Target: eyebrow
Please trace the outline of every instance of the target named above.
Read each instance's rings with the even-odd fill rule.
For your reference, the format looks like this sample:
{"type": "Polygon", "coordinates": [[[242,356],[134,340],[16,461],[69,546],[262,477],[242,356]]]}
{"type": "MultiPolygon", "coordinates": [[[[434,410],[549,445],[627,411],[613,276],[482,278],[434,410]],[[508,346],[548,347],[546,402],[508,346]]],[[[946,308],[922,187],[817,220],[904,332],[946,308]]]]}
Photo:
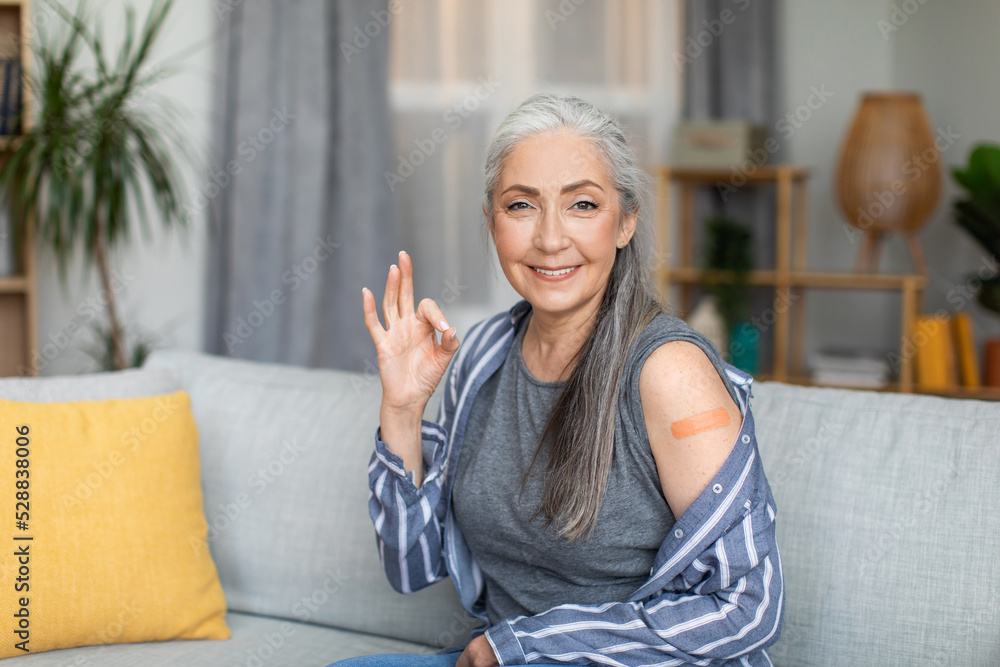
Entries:
{"type": "MultiPolygon", "coordinates": [[[[596,183],[587,179],[586,179],[564,186],[561,191],[561,195],[589,185],[597,188],[603,192],[603,188],[596,183]]],[[[538,189],[523,185],[516,184],[507,188],[500,196],[512,190],[519,191],[532,196],[537,196],[541,193],[538,189]]]]}

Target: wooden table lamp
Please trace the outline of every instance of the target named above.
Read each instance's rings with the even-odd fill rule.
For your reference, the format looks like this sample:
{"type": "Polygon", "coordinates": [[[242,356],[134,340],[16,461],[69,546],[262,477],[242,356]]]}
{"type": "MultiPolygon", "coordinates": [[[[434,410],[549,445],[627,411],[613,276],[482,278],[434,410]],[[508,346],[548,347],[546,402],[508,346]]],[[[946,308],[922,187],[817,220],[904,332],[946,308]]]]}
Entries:
{"type": "Polygon", "coordinates": [[[841,209],[850,223],[864,233],[864,244],[858,255],[855,272],[877,272],[878,256],[883,236],[888,233],[902,233],[906,236],[915,271],[926,276],[926,268],[917,234],[937,205],[940,196],[942,176],[934,134],[918,94],[909,92],[872,92],[863,96],[842,144],[836,176],[836,192],[841,209]]]}

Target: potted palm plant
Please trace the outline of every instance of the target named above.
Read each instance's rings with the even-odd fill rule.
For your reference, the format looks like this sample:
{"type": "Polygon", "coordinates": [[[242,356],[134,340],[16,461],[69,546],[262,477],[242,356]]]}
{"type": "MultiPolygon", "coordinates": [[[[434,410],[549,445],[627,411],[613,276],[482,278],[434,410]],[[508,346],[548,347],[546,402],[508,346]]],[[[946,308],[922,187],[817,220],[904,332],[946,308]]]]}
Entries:
{"type": "MultiPolygon", "coordinates": [[[[981,143],[974,147],[964,168],[953,168],[952,175],[957,183],[965,192],[965,197],[954,202],[955,222],[984,248],[991,273],[979,273],[969,276],[966,284],[978,286],[977,301],[985,308],[1000,315],[1000,277],[995,269],[1000,261],[1000,145],[993,143],[981,143]]],[[[985,360],[985,381],[988,386],[1000,386],[1000,337],[986,341],[985,360]]]]}
{"type": "Polygon", "coordinates": [[[9,198],[17,234],[23,234],[30,223],[36,240],[54,253],[64,289],[67,261],[77,249],[83,251],[86,272],[95,264],[106,303],[107,331],[112,367],[119,370],[127,366],[123,330],[112,282],[111,253],[130,239],[130,211],[136,212],[148,239],[147,199],[151,199],[165,228],[185,226],[177,157],[191,155],[181,139],[179,115],[167,100],[151,95],[151,86],[177,68],[168,62],[150,66],[150,59],[174,0],[156,0],[138,31],[134,9],[128,6],[122,45],[117,54],[108,54],[101,34],[93,29],[85,0],[72,15],[54,0],[44,0],[63,21],[53,33],[39,25],[38,39],[32,43],[34,66],[23,81],[36,109],[36,118],[28,118],[27,130],[15,140],[0,174],[0,195],[9,198]]]}
{"type": "Polygon", "coordinates": [[[757,338],[746,335],[749,325],[746,321],[748,316],[750,292],[749,275],[753,267],[752,234],[747,225],[725,217],[718,217],[708,220],[706,228],[706,240],[702,266],[703,270],[701,281],[713,299],[726,328],[727,349],[722,351],[732,364],[749,373],[756,373],[757,338]]]}

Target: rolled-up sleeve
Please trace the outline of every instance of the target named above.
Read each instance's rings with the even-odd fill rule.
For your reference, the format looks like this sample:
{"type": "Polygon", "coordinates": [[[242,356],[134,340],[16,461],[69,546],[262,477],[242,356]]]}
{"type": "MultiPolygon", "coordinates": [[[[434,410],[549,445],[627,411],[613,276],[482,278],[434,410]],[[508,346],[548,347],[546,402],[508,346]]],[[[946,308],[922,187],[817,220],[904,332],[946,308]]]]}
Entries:
{"type": "Polygon", "coordinates": [[[765,650],[779,638],[784,604],[782,569],[776,541],[774,502],[754,446],[746,441],[676,524],[659,552],[652,577],[629,601],[598,604],[562,604],[535,615],[512,617],[489,628],[485,633],[502,665],[553,663],[596,664],[629,667],[636,665],[771,665],[765,650]]]}
{"type": "Polygon", "coordinates": [[[376,429],[374,450],[368,467],[369,493],[369,512],[375,528],[376,541],[382,566],[391,585],[397,592],[408,593],[421,589],[447,576],[443,553],[444,525],[447,509],[446,476],[449,441],[448,427],[454,414],[460,372],[457,364],[452,364],[445,376],[442,401],[439,406],[437,422],[421,420],[421,446],[424,477],[420,487],[416,488],[413,472],[406,472],[402,458],[390,450],[381,436],[381,426],[376,429]]]}
{"type": "Polygon", "coordinates": [[[444,513],[442,482],[447,433],[439,424],[422,420],[421,433],[425,472],[424,480],[420,488],[415,487],[413,471],[406,473],[401,457],[392,452],[381,438],[380,426],[376,431],[376,441],[369,467],[369,512],[375,527],[376,540],[382,564],[390,583],[397,592],[406,593],[418,590],[447,576],[442,560],[442,546],[444,513]]]}

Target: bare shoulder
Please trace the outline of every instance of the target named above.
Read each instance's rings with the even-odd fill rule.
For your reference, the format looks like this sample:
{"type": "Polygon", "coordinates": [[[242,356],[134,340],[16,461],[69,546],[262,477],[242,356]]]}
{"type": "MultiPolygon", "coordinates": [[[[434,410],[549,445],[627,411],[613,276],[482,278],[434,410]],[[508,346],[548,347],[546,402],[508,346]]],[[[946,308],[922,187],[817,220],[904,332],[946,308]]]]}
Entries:
{"type": "Polygon", "coordinates": [[[692,342],[679,340],[662,344],[652,352],[643,365],[639,380],[640,394],[644,404],[647,398],[652,399],[666,396],[689,403],[701,404],[707,400],[715,399],[719,404],[728,402],[735,405],[715,366],[701,347],[692,342]]]}
{"type": "Polygon", "coordinates": [[[648,357],[641,370],[639,384],[640,396],[647,433],[666,499],[677,519],[697,497],[720,468],[732,449],[741,425],[742,415],[712,361],[697,344],[686,341],[671,341],[660,346],[648,357]]]}

